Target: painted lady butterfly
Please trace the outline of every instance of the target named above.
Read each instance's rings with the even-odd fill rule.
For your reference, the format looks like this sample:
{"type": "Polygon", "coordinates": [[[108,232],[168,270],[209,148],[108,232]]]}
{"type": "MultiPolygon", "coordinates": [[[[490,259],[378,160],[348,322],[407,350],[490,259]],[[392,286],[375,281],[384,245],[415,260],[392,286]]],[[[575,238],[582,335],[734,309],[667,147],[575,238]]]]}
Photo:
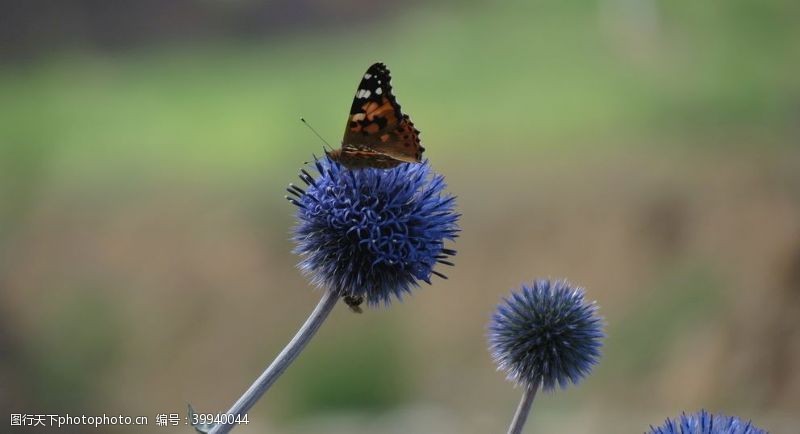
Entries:
{"type": "Polygon", "coordinates": [[[424,151],[419,138],[419,131],[414,126],[408,115],[402,114],[400,106],[392,93],[390,72],[383,63],[376,63],[368,68],[359,85],[351,107],[341,149],[326,152],[330,158],[351,169],[370,167],[381,168],[391,168],[405,162],[419,163],[424,151]]]}

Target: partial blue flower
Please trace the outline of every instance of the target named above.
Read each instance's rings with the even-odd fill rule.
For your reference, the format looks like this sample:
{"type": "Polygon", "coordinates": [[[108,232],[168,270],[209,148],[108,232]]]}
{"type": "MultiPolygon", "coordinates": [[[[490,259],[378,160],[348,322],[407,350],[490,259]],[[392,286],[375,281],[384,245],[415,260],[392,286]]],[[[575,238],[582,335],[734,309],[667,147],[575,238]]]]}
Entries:
{"type": "Polygon", "coordinates": [[[720,414],[715,415],[702,410],[698,413],[688,415],[682,414],[679,419],[667,419],[662,426],[655,428],[651,426],[651,430],[646,434],[766,434],[766,431],[752,425],[750,421],[744,421],[736,417],[731,417],[720,414]]]}
{"type": "Polygon", "coordinates": [[[286,197],[299,208],[293,238],[296,244],[294,251],[302,257],[299,267],[317,286],[338,290],[342,296],[365,300],[371,305],[388,304],[394,299],[400,299],[423,281],[430,284],[431,274],[447,278],[433,268],[438,264],[453,265],[448,259],[457,253],[445,247],[445,240],[455,240],[458,230],[454,196],[444,193],[445,185],[443,176],[434,174],[428,164],[403,164],[391,169],[370,168],[350,170],[326,157],[315,161],[317,177],[301,169],[300,179],[307,185],[306,191],[291,184],[288,190],[294,197],[286,197]]]}
{"type": "Polygon", "coordinates": [[[514,292],[497,307],[489,325],[489,345],[491,354],[499,369],[506,371],[509,380],[528,386],[541,384],[545,390],[553,390],[557,385],[564,389],[571,383],[576,384],[590,373],[591,369],[599,360],[603,337],[602,320],[598,315],[596,303],[585,303],[583,289],[571,286],[567,281],[538,280],[531,286],[523,285],[519,292],[514,292]]]}

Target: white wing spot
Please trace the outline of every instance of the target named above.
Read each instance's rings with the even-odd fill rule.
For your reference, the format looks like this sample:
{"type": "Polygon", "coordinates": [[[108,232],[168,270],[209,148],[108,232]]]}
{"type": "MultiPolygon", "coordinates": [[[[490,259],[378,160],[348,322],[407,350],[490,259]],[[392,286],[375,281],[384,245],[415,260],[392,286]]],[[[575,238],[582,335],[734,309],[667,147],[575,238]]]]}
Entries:
{"type": "Polygon", "coordinates": [[[382,93],[382,88],[377,88],[375,92],[377,95],[381,95],[382,93]]]}
{"type": "Polygon", "coordinates": [[[370,98],[368,97],[372,94],[371,93],[369,90],[365,89],[359,89],[356,95],[357,98],[370,98]]]}
{"type": "Polygon", "coordinates": [[[364,79],[369,79],[373,76],[371,74],[367,73],[364,75],[364,79]]]}

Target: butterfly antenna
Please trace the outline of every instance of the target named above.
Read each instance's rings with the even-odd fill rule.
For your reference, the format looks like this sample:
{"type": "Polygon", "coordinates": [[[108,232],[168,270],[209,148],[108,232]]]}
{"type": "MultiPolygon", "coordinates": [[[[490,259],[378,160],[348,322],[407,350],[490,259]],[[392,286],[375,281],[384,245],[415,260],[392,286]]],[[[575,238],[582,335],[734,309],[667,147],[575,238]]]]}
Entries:
{"type": "Polygon", "coordinates": [[[332,151],[333,151],[333,149],[329,143],[308,123],[305,119],[301,117],[300,119],[303,124],[307,127],[332,151]]]}

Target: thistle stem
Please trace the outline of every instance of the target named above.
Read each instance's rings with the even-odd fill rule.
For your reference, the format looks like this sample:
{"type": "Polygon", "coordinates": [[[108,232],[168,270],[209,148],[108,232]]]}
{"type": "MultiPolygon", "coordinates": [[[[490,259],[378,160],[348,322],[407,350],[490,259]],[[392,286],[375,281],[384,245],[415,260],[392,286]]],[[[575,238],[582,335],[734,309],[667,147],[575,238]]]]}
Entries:
{"type": "Polygon", "coordinates": [[[524,392],[507,434],[521,434],[524,426],[526,422],[539,387],[539,383],[538,383],[527,386],[524,392]]]}
{"type": "MultiPolygon", "coordinates": [[[[293,338],[275,359],[228,411],[227,414],[238,415],[246,414],[296,358],[315,334],[339,300],[338,292],[327,289],[314,310],[293,338]]],[[[217,424],[208,433],[213,434],[222,434],[227,433],[234,428],[237,424],[217,424]]]]}

